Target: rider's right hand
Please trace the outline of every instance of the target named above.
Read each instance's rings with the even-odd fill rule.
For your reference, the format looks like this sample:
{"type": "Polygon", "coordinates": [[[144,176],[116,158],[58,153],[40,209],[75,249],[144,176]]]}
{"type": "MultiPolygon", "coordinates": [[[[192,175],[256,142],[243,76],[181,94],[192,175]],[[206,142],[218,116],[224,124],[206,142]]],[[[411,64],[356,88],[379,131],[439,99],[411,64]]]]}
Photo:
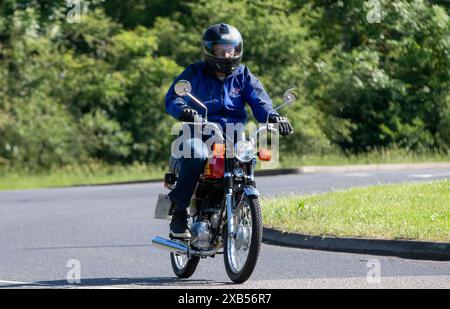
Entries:
{"type": "Polygon", "coordinates": [[[279,125],[279,132],[281,136],[286,136],[292,134],[293,134],[293,130],[292,126],[289,121],[287,117],[283,117],[276,115],[272,115],[269,119],[269,123],[278,123],[279,125]]]}
{"type": "Polygon", "coordinates": [[[183,122],[194,122],[195,116],[199,115],[198,114],[198,113],[195,109],[189,108],[185,108],[181,114],[179,120],[183,122]]]}

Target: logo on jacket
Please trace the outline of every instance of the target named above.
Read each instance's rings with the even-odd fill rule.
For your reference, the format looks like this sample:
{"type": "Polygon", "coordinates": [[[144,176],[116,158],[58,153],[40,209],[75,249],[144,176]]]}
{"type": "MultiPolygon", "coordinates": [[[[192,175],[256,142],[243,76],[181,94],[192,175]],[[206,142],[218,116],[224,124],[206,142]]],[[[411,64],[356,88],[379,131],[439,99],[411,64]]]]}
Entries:
{"type": "Polygon", "coordinates": [[[240,96],[241,94],[241,89],[239,88],[231,88],[230,93],[229,91],[229,96],[233,98],[236,98],[240,96]]]}

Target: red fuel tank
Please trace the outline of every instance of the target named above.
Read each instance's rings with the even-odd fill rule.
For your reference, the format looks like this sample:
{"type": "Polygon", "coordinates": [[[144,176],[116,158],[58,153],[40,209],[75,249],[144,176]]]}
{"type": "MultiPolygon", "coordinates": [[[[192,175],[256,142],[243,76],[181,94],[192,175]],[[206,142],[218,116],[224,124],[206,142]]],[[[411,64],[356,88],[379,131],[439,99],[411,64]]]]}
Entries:
{"type": "Polygon", "coordinates": [[[225,156],[225,145],[223,144],[214,144],[213,149],[213,154],[212,158],[208,159],[208,161],[205,167],[204,173],[203,176],[204,179],[219,179],[224,177],[225,161],[224,154],[225,156]]]}

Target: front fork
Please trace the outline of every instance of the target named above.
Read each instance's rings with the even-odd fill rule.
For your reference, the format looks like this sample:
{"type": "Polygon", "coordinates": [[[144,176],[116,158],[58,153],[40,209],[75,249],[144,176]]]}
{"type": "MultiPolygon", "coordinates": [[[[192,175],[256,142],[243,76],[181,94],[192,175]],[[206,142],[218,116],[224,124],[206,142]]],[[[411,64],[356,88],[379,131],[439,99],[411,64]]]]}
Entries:
{"type": "Polygon", "coordinates": [[[226,202],[227,224],[228,237],[233,239],[235,231],[234,228],[235,227],[234,223],[233,208],[234,201],[233,200],[233,180],[231,172],[227,172],[224,176],[225,176],[225,182],[226,202]]]}
{"type": "MultiPolygon", "coordinates": [[[[235,225],[233,213],[234,206],[233,193],[233,177],[230,166],[232,166],[231,161],[226,161],[226,171],[224,175],[225,184],[226,200],[227,225],[228,231],[228,237],[233,238],[235,234],[235,225]]],[[[249,165],[247,172],[248,173],[247,180],[247,185],[243,188],[246,195],[250,196],[254,195],[258,196],[259,194],[255,187],[254,176],[254,172],[256,165],[256,159],[254,159],[249,165]]]]}

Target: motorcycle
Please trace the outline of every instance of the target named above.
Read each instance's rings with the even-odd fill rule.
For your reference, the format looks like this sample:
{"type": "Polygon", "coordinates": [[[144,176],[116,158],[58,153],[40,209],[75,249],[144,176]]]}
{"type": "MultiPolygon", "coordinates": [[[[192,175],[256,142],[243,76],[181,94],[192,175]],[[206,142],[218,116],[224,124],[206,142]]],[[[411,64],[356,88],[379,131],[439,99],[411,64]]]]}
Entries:
{"type": "MultiPolygon", "coordinates": [[[[277,128],[267,120],[266,125],[258,129],[252,137],[237,142],[234,146],[233,155],[229,156],[224,144],[215,144],[213,155],[208,161],[197,185],[189,209],[190,216],[189,228],[191,232],[190,240],[168,239],[158,237],[152,238],[152,244],[157,247],[169,251],[173,271],[178,278],[188,278],[193,275],[201,258],[214,257],[219,254],[223,254],[226,271],[230,279],[235,283],[243,283],[250,277],[254,270],[259,256],[263,230],[261,208],[258,191],[255,184],[254,175],[257,157],[264,161],[270,161],[271,153],[267,150],[262,149],[256,154],[254,139],[265,131],[274,132],[277,128]]],[[[205,110],[205,123],[218,127],[213,123],[207,121],[208,108],[192,94],[192,87],[189,82],[182,80],[175,85],[175,91],[178,96],[188,96],[199,106],[205,110]]],[[[169,196],[160,193],[153,218],[170,220],[172,211],[169,196]]],[[[293,89],[289,89],[283,96],[284,103],[275,110],[291,104],[296,100],[296,95],[293,89]]],[[[174,189],[176,182],[177,176],[173,171],[166,174],[164,182],[167,188],[174,189]]],[[[220,140],[227,140],[222,134],[220,140]]]]}

